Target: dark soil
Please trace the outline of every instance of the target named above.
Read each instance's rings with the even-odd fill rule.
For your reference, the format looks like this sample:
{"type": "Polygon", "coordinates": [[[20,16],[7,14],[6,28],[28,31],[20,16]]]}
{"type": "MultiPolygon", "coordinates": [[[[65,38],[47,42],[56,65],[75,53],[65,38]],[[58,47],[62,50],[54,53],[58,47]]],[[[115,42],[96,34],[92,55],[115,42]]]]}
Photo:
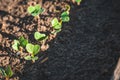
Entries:
{"type": "MultiPolygon", "coordinates": [[[[111,0],[83,0],[80,6],[78,6],[72,3],[62,0],[58,3],[57,1],[53,0],[43,0],[43,7],[47,10],[43,13],[45,14],[40,15],[40,21],[39,25],[35,19],[30,15],[28,14],[26,10],[29,5],[28,0],[1,0],[0,3],[0,53],[1,51],[0,58],[0,66],[3,67],[8,66],[6,65],[11,65],[15,74],[11,79],[12,80],[110,80],[112,77],[115,68],[119,57],[120,55],[120,23],[119,24],[120,18],[120,1],[118,0],[115,1],[111,0]],[[33,35],[35,31],[50,32],[52,31],[51,27],[50,22],[56,15],[59,19],[58,15],[63,11],[66,4],[67,4],[71,5],[71,9],[70,14],[71,19],[69,23],[64,23],[63,26],[62,30],[58,35],[53,37],[54,38],[49,38],[48,42],[49,46],[50,46],[48,50],[44,52],[41,52],[39,56],[40,58],[36,62],[32,64],[30,61],[26,61],[19,56],[15,56],[17,52],[12,49],[11,47],[11,43],[20,36],[24,36],[25,38],[29,39],[29,41],[35,44],[38,43],[34,40],[33,35]],[[59,13],[53,13],[57,6],[60,11],[59,13]],[[41,30],[41,26],[45,28],[41,30]]],[[[38,3],[42,3],[39,0],[38,3]]],[[[54,35],[48,35],[51,37],[54,35]]]]}

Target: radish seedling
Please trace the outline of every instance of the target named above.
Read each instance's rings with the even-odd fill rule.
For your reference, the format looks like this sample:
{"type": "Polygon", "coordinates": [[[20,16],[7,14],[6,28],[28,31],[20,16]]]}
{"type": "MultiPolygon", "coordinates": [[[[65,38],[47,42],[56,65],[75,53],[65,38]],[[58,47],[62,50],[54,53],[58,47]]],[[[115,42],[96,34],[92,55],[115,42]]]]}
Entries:
{"type": "Polygon", "coordinates": [[[61,18],[62,22],[69,22],[70,18],[69,15],[69,11],[65,11],[61,14],[61,18]]]}
{"type": "Polygon", "coordinates": [[[10,66],[7,66],[5,69],[1,68],[0,69],[0,73],[4,78],[5,76],[5,80],[9,80],[9,78],[13,76],[13,72],[10,66]]]}
{"type": "Polygon", "coordinates": [[[34,5],[36,6],[29,6],[27,10],[29,14],[30,13],[33,17],[34,15],[34,19],[37,20],[38,20],[38,26],[40,26],[40,19],[39,14],[40,14],[45,10],[38,4],[34,5]]]}
{"type": "Polygon", "coordinates": [[[46,39],[47,38],[46,34],[37,32],[34,33],[34,37],[37,41],[41,41],[46,39]]]}
{"type": "Polygon", "coordinates": [[[22,51],[22,49],[24,46],[25,48],[28,42],[28,40],[23,37],[21,37],[17,40],[14,40],[14,44],[12,46],[13,49],[17,51],[22,51]]]}
{"type": "Polygon", "coordinates": [[[28,60],[32,60],[34,63],[36,59],[37,61],[38,57],[34,55],[37,55],[40,50],[40,46],[38,45],[34,45],[30,43],[29,42],[26,46],[27,53],[28,51],[30,54],[30,56],[26,56],[25,59],[28,60]]]}
{"type": "Polygon", "coordinates": [[[54,18],[51,23],[53,28],[56,30],[61,29],[61,26],[62,28],[61,22],[59,22],[57,18],[54,18]]]}
{"type": "Polygon", "coordinates": [[[57,18],[54,18],[51,22],[53,29],[56,29],[54,30],[56,31],[51,33],[56,33],[61,31],[62,25],[62,21],[59,22],[57,18]]]}
{"type": "Polygon", "coordinates": [[[51,32],[54,34],[55,32],[55,34],[61,31],[62,25],[62,20],[59,22],[57,18],[54,18],[51,23],[53,28],[55,31],[51,32]]]}
{"type": "Polygon", "coordinates": [[[27,10],[28,12],[29,13],[33,16],[37,16],[43,12],[45,10],[38,4],[34,5],[36,6],[29,6],[27,10]]]}

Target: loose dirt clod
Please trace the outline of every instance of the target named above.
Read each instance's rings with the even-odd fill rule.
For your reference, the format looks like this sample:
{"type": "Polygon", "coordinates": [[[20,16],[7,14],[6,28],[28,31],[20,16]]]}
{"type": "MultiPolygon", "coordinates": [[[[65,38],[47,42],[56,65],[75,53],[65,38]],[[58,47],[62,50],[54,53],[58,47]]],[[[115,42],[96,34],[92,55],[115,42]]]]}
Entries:
{"type": "Polygon", "coordinates": [[[47,44],[43,44],[41,47],[41,51],[46,51],[49,47],[49,45],[47,44]]]}

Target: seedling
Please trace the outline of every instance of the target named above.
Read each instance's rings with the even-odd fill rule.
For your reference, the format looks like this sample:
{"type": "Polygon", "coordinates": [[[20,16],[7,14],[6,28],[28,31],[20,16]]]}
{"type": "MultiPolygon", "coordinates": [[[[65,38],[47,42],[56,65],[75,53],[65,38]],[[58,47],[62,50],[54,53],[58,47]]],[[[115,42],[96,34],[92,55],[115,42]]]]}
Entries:
{"type": "Polygon", "coordinates": [[[5,76],[5,80],[9,80],[9,78],[13,76],[13,72],[10,66],[7,66],[5,69],[1,68],[0,69],[0,73],[4,78],[5,76]]]}
{"type": "Polygon", "coordinates": [[[56,29],[54,30],[56,31],[51,33],[56,33],[61,31],[62,25],[62,21],[59,22],[57,18],[54,18],[51,22],[53,29],[56,29]]]}
{"type": "Polygon", "coordinates": [[[23,37],[21,37],[17,40],[14,40],[14,44],[12,46],[13,49],[17,51],[21,51],[22,53],[22,48],[26,47],[26,46],[28,42],[28,40],[23,37]]]}
{"type": "Polygon", "coordinates": [[[42,41],[47,39],[47,38],[46,34],[37,32],[34,33],[34,38],[38,41],[42,41]]]}
{"type": "Polygon", "coordinates": [[[69,6],[71,5],[66,5],[66,10],[64,10],[69,12],[71,7],[69,6]]]}
{"type": "Polygon", "coordinates": [[[82,0],[72,0],[73,2],[77,2],[77,5],[81,5],[80,4],[82,0]]]}
{"type": "Polygon", "coordinates": [[[79,6],[82,0],[74,0],[76,1],[79,6]]]}
{"type": "Polygon", "coordinates": [[[36,56],[40,50],[40,46],[38,45],[34,45],[30,43],[29,42],[26,46],[27,53],[28,51],[30,54],[30,56],[26,56],[25,59],[28,60],[32,60],[34,62],[36,62],[34,61],[38,59],[38,57],[36,56]]]}
{"type": "Polygon", "coordinates": [[[62,22],[69,22],[70,18],[69,15],[69,11],[65,11],[61,14],[61,18],[62,22]]]}
{"type": "Polygon", "coordinates": [[[37,20],[38,20],[38,26],[40,26],[40,19],[39,14],[40,14],[45,10],[38,4],[34,5],[36,6],[29,6],[27,10],[29,14],[30,13],[33,17],[34,15],[34,19],[37,20]]]}
{"type": "Polygon", "coordinates": [[[37,59],[38,61],[38,57],[37,56],[31,57],[33,56],[27,56],[23,58],[26,60],[32,60],[33,64],[37,59]]]}
{"type": "Polygon", "coordinates": [[[34,5],[36,6],[29,6],[27,10],[28,12],[29,13],[33,16],[37,16],[43,12],[45,10],[38,4],[34,5]]]}

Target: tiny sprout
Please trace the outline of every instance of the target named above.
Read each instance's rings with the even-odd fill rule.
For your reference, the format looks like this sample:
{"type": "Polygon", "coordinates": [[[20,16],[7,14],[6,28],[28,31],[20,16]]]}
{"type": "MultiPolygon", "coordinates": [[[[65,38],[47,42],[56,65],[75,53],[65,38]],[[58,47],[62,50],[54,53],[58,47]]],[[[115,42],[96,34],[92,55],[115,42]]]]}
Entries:
{"type": "Polygon", "coordinates": [[[29,42],[26,46],[27,53],[28,51],[30,54],[30,56],[26,56],[25,59],[28,60],[32,60],[34,63],[36,59],[37,61],[38,57],[34,55],[37,55],[40,50],[40,46],[38,45],[34,45],[30,43],[29,42]]]}
{"type": "Polygon", "coordinates": [[[19,48],[20,44],[18,40],[14,40],[14,44],[12,46],[13,49],[19,51],[19,48]]]}
{"type": "Polygon", "coordinates": [[[31,57],[33,56],[27,56],[23,58],[26,60],[32,60],[34,62],[39,59],[38,58],[37,56],[31,57]]]}
{"type": "Polygon", "coordinates": [[[65,11],[61,14],[61,18],[62,22],[69,22],[70,18],[69,15],[69,11],[65,11]]]}
{"type": "Polygon", "coordinates": [[[28,12],[29,13],[33,16],[37,16],[43,12],[45,10],[38,4],[34,5],[36,6],[29,6],[27,10],[28,12]]]}
{"type": "Polygon", "coordinates": [[[9,78],[13,76],[13,72],[10,66],[7,66],[5,69],[1,68],[0,69],[0,73],[4,78],[5,76],[5,80],[9,80],[9,78]]]}
{"type": "Polygon", "coordinates": [[[68,11],[69,12],[71,7],[69,6],[71,5],[68,5],[64,6],[66,7],[66,11],[68,11]]]}
{"type": "Polygon", "coordinates": [[[27,38],[26,40],[23,36],[21,37],[17,40],[14,40],[14,45],[13,43],[12,47],[14,50],[19,51],[21,47],[26,47],[26,46],[28,42],[27,38]]]}
{"type": "Polygon", "coordinates": [[[56,30],[57,30],[61,29],[62,25],[61,26],[62,22],[59,22],[57,18],[54,18],[51,23],[53,28],[56,30]]]}
{"type": "Polygon", "coordinates": [[[47,38],[46,34],[40,33],[39,32],[35,32],[34,34],[34,38],[39,41],[45,40],[47,38]]]}
{"type": "Polygon", "coordinates": [[[79,6],[82,0],[74,0],[76,1],[79,6]]]}

